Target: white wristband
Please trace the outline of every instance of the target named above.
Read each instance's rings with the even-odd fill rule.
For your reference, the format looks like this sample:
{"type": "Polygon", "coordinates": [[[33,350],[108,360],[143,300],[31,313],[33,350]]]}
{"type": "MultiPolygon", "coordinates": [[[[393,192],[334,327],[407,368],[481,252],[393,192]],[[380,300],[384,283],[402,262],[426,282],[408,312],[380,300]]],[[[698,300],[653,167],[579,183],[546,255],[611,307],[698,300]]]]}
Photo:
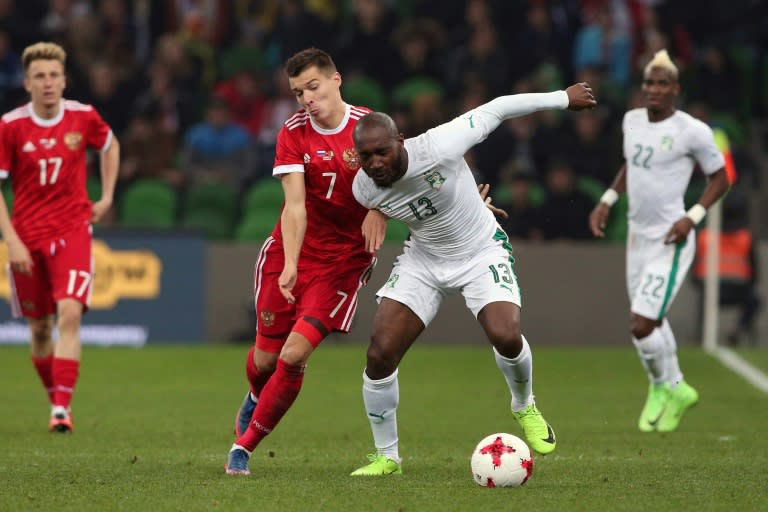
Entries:
{"type": "Polygon", "coordinates": [[[607,204],[608,206],[612,206],[616,203],[619,198],[619,194],[612,188],[608,188],[600,198],[600,202],[607,204]]]}
{"type": "Polygon", "coordinates": [[[686,213],[686,217],[687,217],[695,224],[693,225],[697,225],[702,221],[705,216],[707,212],[706,208],[701,205],[697,203],[690,208],[686,213]]]}

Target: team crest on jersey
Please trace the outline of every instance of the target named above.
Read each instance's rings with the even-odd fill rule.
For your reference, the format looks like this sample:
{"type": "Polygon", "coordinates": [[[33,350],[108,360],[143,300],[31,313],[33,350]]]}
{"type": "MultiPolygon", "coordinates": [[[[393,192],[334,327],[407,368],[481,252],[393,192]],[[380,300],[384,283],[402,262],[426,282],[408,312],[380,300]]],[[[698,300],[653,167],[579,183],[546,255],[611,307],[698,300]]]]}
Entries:
{"type": "Polygon", "coordinates": [[[79,132],[69,132],[64,135],[64,141],[68,148],[73,151],[78,149],[82,141],[83,135],[79,132]]]}
{"type": "Polygon", "coordinates": [[[269,327],[273,325],[274,323],[275,318],[275,314],[273,312],[265,311],[261,311],[260,315],[262,322],[265,327],[269,327]]]}
{"type": "Polygon", "coordinates": [[[55,138],[41,138],[40,140],[39,138],[39,143],[42,147],[46,149],[50,149],[54,147],[56,143],[57,142],[55,138]]]}
{"type": "Polygon", "coordinates": [[[433,169],[428,171],[424,173],[424,178],[429,185],[435,190],[439,190],[444,182],[446,181],[445,179],[437,170],[433,169]]]}
{"type": "Polygon", "coordinates": [[[662,137],[660,145],[661,145],[662,149],[669,151],[673,150],[672,149],[673,143],[673,137],[669,135],[665,135],[667,136],[662,137]]]}
{"type": "Polygon", "coordinates": [[[360,165],[358,156],[354,148],[348,148],[343,151],[342,158],[346,164],[348,168],[354,170],[358,169],[360,165]]]}
{"type": "Polygon", "coordinates": [[[317,150],[315,153],[325,161],[329,161],[333,159],[334,157],[334,152],[331,150],[317,150]]]}

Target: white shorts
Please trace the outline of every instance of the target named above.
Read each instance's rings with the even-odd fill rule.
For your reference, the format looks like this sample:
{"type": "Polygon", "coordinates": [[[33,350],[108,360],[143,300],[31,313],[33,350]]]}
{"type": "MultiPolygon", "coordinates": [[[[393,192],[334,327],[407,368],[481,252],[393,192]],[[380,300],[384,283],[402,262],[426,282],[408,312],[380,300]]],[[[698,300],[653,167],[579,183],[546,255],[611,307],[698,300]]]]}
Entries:
{"type": "Polygon", "coordinates": [[[685,242],[675,245],[666,245],[663,238],[650,238],[632,234],[628,237],[626,259],[627,284],[631,306],[631,312],[650,319],[659,320],[663,319],[677,294],[694,259],[696,246],[695,232],[692,228],[685,242]]]}
{"type": "Polygon", "coordinates": [[[453,260],[437,259],[433,256],[424,253],[407,241],[404,253],[395,260],[392,271],[387,282],[377,291],[377,298],[386,297],[397,301],[407,306],[421,319],[425,326],[429,325],[437,313],[443,298],[449,294],[460,293],[464,296],[466,304],[476,318],[486,304],[501,301],[521,305],[521,294],[514,268],[514,259],[512,255],[512,247],[506,239],[480,250],[475,256],[465,260],[453,260]]]}

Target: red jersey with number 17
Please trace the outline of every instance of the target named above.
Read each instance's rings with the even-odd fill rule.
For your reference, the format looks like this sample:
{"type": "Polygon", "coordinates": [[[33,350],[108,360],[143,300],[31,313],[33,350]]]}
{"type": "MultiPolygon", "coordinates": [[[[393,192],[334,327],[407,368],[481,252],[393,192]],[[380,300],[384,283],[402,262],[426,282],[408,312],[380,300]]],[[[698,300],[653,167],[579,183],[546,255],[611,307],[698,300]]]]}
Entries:
{"type": "Polygon", "coordinates": [[[62,100],[59,114],[50,120],[36,116],[30,103],[5,114],[0,122],[0,179],[11,177],[14,196],[12,219],[14,227],[22,241],[30,248],[46,243],[90,222],[92,209],[86,190],[86,147],[92,147],[104,151],[109,145],[113,136],[110,128],[91,106],[68,100],[62,100]]]}
{"type": "MultiPolygon", "coordinates": [[[[328,130],[315,125],[307,111],[302,109],[286,121],[278,135],[273,175],[277,176],[293,172],[303,172],[306,191],[307,226],[299,260],[299,265],[311,265],[316,262],[327,266],[329,262],[338,262],[358,257],[370,260],[370,255],[365,250],[361,229],[362,222],[368,210],[357,202],[352,193],[352,183],[360,165],[353,143],[353,130],[358,120],[371,111],[367,108],[347,105],[344,118],[337,128],[328,130]]],[[[281,226],[279,220],[271,236],[282,243],[281,226]]]]}

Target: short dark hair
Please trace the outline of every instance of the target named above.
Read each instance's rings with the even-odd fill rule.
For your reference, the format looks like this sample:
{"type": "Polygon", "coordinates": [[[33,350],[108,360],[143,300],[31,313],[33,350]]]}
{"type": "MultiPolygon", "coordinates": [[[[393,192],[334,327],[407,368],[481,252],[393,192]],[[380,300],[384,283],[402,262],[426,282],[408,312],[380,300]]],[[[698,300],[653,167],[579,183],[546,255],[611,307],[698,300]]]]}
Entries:
{"type": "Polygon", "coordinates": [[[337,71],[335,64],[330,55],[326,52],[317,48],[312,47],[303,50],[295,54],[285,62],[284,68],[288,76],[292,78],[297,76],[310,67],[315,66],[320,70],[331,74],[337,71]]]}

